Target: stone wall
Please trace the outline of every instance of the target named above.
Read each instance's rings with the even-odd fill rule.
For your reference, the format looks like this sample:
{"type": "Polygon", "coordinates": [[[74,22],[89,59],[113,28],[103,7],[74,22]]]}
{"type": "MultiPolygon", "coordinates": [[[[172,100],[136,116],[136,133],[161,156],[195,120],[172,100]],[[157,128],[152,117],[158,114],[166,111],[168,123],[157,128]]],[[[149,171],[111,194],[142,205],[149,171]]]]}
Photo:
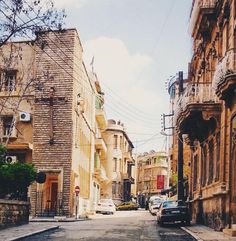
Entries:
{"type": "Polygon", "coordinates": [[[192,221],[192,223],[196,223],[205,225],[217,231],[221,231],[225,226],[225,221],[227,214],[225,214],[224,209],[224,204],[223,197],[221,196],[217,196],[209,199],[202,200],[202,199],[195,200],[191,205],[192,221]]]}
{"type": "Polygon", "coordinates": [[[28,202],[12,200],[6,200],[0,199],[0,229],[1,229],[12,226],[24,224],[27,224],[29,220],[29,204],[28,202]]]}

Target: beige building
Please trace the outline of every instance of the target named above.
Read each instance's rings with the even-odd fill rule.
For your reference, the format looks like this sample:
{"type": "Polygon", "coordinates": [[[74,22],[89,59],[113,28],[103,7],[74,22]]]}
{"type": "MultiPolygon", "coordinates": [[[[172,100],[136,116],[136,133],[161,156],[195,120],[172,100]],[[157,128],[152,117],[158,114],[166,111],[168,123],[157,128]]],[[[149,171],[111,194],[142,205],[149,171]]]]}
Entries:
{"type": "Polygon", "coordinates": [[[105,197],[112,198],[115,202],[126,201],[130,200],[131,196],[131,186],[134,185],[134,179],[132,176],[132,168],[135,164],[133,159],[132,154],[133,145],[126,133],[124,126],[120,121],[116,122],[115,120],[108,120],[108,124],[106,130],[104,134],[105,141],[107,145],[107,164],[105,168],[106,170],[107,176],[109,180],[104,187],[104,190],[102,190],[101,197],[105,197]]]}
{"type": "Polygon", "coordinates": [[[96,206],[101,197],[101,196],[106,188],[106,186],[109,181],[106,170],[107,164],[107,146],[105,142],[104,135],[105,130],[107,126],[107,121],[105,112],[104,107],[104,95],[96,75],[92,74],[95,80],[96,92],[95,108],[96,124],[95,147],[94,162],[93,179],[94,205],[94,209],[96,209],[96,206]]]}
{"type": "Polygon", "coordinates": [[[69,29],[64,31],[43,32],[38,34],[37,39],[32,41],[9,43],[1,48],[0,62],[1,68],[0,109],[0,133],[1,143],[6,144],[9,156],[21,162],[32,162],[37,170],[46,173],[46,182],[42,184],[33,184],[30,191],[31,211],[33,216],[75,215],[75,206],[77,205],[81,215],[94,210],[94,201],[99,194],[93,190],[98,188],[97,183],[93,182],[95,144],[96,140],[95,101],[98,92],[94,80],[89,77],[82,59],[82,47],[76,29],[69,29]],[[80,186],[79,198],[75,198],[75,186],[80,186]]]}
{"type": "Polygon", "coordinates": [[[167,190],[169,187],[169,167],[168,163],[167,154],[163,152],[150,151],[149,153],[146,152],[141,155],[137,155],[137,193],[138,195],[143,194],[149,197],[155,194],[161,194],[162,190],[167,190]]]}

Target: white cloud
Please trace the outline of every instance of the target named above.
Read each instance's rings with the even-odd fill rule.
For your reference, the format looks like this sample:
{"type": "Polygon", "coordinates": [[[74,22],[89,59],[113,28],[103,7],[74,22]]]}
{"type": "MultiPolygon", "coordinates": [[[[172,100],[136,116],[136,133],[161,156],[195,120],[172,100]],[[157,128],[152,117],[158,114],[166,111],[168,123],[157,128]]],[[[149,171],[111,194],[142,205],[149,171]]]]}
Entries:
{"type": "MultiPolygon", "coordinates": [[[[160,96],[158,96],[157,90],[155,90],[148,88],[150,79],[146,78],[140,81],[140,76],[151,68],[153,62],[151,57],[147,55],[139,53],[131,53],[123,41],[119,39],[104,37],[100,37],[88,41],[83,45],[85,62],[88,67],[94,55],[94,68],[101,83],[102,88],[105,92],[108,115],[109,118],[113,118],[121,120],[127,128],[127,132],[136,132],[156,134],[153,131],[154,128],[157,134],[160,130],[159,123],[160,125],[160,111],[164,111],[163,109],[165,105],[161,104],[163,101],[160,96]],[[108,86],[111,89],[107,89],[108,86]]],[[[139,139],[148,138],[148,136],[131,136],[131,138],[139,139]]],[[[156,140],[154,140],[154,147],[159,145],[155,144],[156,140]]]]}
{"type": "Polygon", "coordinates": [[[137,80],[141,72],[147,67],[151,64],[152,60],[149,56],[145,55],[139,53],[131,54],[125,45],[121,40],[112,38],[103,37],[99,37],[99,38],[88,41],[84,44],[85,55],[85,59],[88,64],[94,55],[95,61],[94,63],[95,69],[101,79],[109,85],[113,85],[114,89],[121,90],[125,89],[128,87],[132,87],[137,80]]]}

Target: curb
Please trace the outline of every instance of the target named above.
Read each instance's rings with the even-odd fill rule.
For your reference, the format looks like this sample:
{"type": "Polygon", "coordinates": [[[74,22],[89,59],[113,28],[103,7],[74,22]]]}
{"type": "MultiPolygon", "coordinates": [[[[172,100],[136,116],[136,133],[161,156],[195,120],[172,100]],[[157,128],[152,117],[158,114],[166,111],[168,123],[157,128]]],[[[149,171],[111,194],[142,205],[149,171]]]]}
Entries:
{"type": "Polygon", "coordinates": [[[180,228],[189,234],[198,241],[205,241],[202,239],[197,235],[188,229],[184,227],[182,227],[180,228]]]}
{"type": "Polygon", "coordinates": [[[72,222],[87,221],[92,219],[88,218],[86,219],[79,219],[75,220],[77,219],[71,220],[65,220],[67,219],[63,220],[46,220],[48,219],[42,220],[44,219],[40,220],[41,219],[30,220],[29,222],[33,223],[40,222],[38,223],[43,222],[49,222],[53,223],[54,221],[54,223],[67,222],[72,222]]]}
{"type": "Polygon", "coordinates": [[[46,228],[39,230],[29,233],[27,233],[23,235],[13,238],[7,240],[7,241],[11,241],[20,240],[24,238],[30,237],[35,235],[49,231],[51,231],[55,230],[59,228],[59,226],[53,226],[55,227],[47,228],[46,228]]]}

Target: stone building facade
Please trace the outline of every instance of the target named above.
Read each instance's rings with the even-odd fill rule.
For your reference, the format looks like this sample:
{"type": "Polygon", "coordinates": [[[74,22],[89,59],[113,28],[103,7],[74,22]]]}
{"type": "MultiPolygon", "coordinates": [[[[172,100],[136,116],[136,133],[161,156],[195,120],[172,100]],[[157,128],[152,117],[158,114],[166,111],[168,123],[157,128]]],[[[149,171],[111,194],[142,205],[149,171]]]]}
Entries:
{"type": "Polygon", "coordinates": [[[141,155],[137,155],[137,192],[139,195],[142,194],[149,197],[153,195],[160,194],[165,190],[169,189],[169,166],[168,161],[167,154],[163,152],[150,151],[149,153],[146,152],[141,155]]]}
{"type": "Polygon", "coordinates": [[[131,187],[134,183],[134,179],[132,176],[132,167],[134,166],[135,162],[132,156],[132,150],[134,146],[127,135],[123,124],[119,121],[112,120],[108,120],[108,124],[104,134],[104,138],[107,145],[107,164],[105,168],[107,173],[108,181],[102,190],[101,197],[108,198],[113,198],[114,202],[118,203],[122,201],[129,201],[131,197],[131,187]]]}
{"type": "Polygon", "coordinates": [[[193,39],[193,55],[189,66],[188,81],[184,87],[180,80],[178,83],[180,92],[178,96],[174,113],[174,124],[176,128],[176,135],[178,139],[178,154],[184,148],[183,143],[185,138],[191,152],[191,171],[189,187],[190,190],[188,203],[191,208],[193,222],[203,223],[217,230],[227,227],[231,229],[236,222],[235,187],[235,170],[234,166],[236,157],[235,150],[236,91],[235,71],[236,73],[235,60],[235,1],[230,1],[194,0],[192,6],[189,30],[193,39]]]}

